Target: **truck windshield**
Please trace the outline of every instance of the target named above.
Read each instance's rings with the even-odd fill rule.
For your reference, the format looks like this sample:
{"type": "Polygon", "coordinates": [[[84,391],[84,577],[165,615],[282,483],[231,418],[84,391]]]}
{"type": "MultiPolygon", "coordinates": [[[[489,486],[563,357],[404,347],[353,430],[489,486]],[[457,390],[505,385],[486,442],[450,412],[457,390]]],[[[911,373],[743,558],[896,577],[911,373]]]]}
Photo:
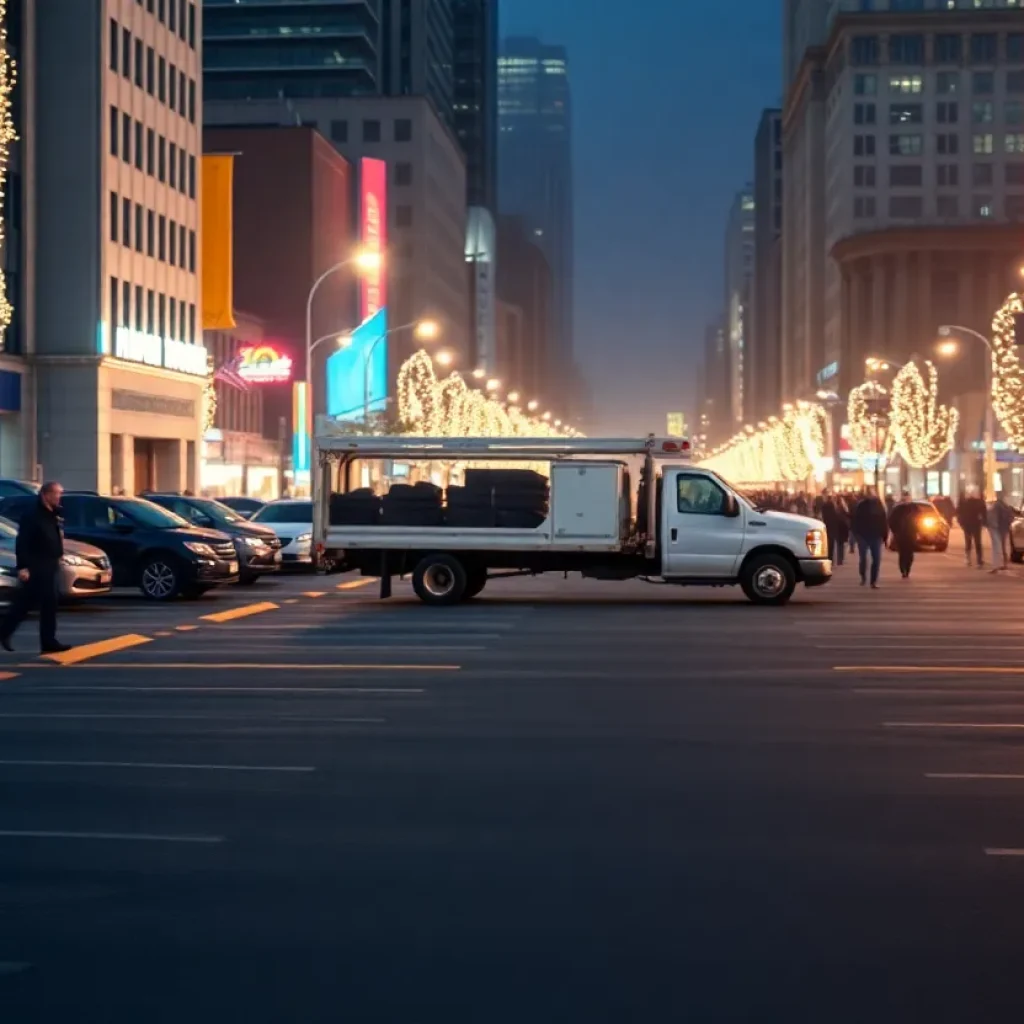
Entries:
{"type": "Polygon", "coordinates": [[[754,509],[754,505],[743,494],[739,489],[717,473],[711,471],[711,475],[730,492],[734,495],[741,504],[752,510],[754,509]]]}

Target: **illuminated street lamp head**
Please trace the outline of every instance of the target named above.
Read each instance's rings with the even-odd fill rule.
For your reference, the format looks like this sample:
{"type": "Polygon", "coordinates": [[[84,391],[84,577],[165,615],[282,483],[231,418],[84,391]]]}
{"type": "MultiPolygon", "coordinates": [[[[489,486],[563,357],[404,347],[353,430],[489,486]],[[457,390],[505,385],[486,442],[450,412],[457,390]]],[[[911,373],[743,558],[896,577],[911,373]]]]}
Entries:
{"type": "Polygon", "coordinates": [[[473,370],[472,373],[473,378],[480,380],[486,377],[486,370],[482,368],[478,367],[473,370]]]}
{"type": "Polygon", "coordinates": [[[380,269],[383,263],[383,255],[378,251],[364,249],[357,252],[352,261],[359,271],[366,273],[372,272],[380,269]]]}
{"type": "Polygon", "coordinates": [[[447,350],[441,350],[433,355],[434,362],[443,367],[448,367],[452,365],[454,361],[454,356],[452,352],[447,350]]]}
{"type": "Polygon", "coordinates": [[[554,425],[557,429],[558,428],[562,426],[562,422],[559,418],[554,421],[554,425]]]}
{"type": "Polygon", "coordinates": [[[546,421],[550,421],[552,417],[551,411],[547,411],[543,414],[542,418],[546,421]]]}
{"type": "Polygon", "coordinates": [[[440,327],[436,320],[429,319],[424,319],[417,323],[414,329],[415,336],[418,340],[427,341],[436,340],[440,334],[440,327]]]}
{"type": "Polygon", "coordinates": [[[498,392],[501,388],[501,381],[492,377],[492,379],[487,380],[485,387],[488,392],[498,392]]]}
{"type": "Polygon", "coordinates": [[[337,341],[337,346],[339,350],[346,349],[352,346],[353,340],[351,334],[343,334],[338,336],[337,341]]]}
{"type": "Polygon", "coordinates": [[[539,402],[535,400],[532,400],[527,403],[527,409],[531,412],[535,412],[539,407],[539,402]]]}
{"type": "Polygon", "coordinates": [[[941,342],[937,347],[939,354],[946,357],[951,357],[956,355],[959,350],[959,344],[954,340],[948,339],[941,342]]]}
{"type": "Polygon", "coordinates": [[[513,391],[508,394],[507,397],[508,402],[514,404],[519,402],[520,396],[518,392],[513,391]]]}

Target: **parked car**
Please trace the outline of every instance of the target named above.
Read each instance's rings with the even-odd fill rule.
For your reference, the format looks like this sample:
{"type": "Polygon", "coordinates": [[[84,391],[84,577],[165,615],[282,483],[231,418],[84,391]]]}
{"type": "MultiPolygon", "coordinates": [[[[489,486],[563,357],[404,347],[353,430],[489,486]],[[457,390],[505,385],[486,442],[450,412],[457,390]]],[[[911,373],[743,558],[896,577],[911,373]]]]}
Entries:
{"type": "Polygon", "coordinates": [[[244,519],[251,519],[253,515],[261,509],[266,503],[259,499],[248,497],[226,497],[217,500],[224,505],[239,513],[244,519]]]}
{"type": "MultiPolygon", "coordinates": [[[[61,562],[59,582],[59,599],[67,601],[110,593],[112,582],[112,574],[110,561],[104,552],[95,546],[65,539],[65,555],[61,562]]],[[[14,553],[18,529],[18,523],[0,516],[0,550],[14,553]]]]}
{"type": "Polygon", "coordinates": [[[248,522],[241,514],[213,499],[165,493],[148,493],[147,499],[179,516],[195,527],[215,529],[232,537],[239,560],[241,585],[251,585],[262,575],[277,572],[282,563],[281,542],[271,527],[248,522]]]}
{"type": "Polygon", "coordinates": [[[0,498],[11,496],[24,495],[35,495],[39,493],[40,485],[36,483],[10,478],[0,478],[0,498]]]}
{"type": "Polygon", "coordinates": [[[0,606],[6,606],[11,602],[14,593],[19,586],[19,582],[17,578],[16,559],[13,551],[0,548],[0,606]]]}
{"type": "Polygon", "coordinates": [[[268,526],[275,532],[282,544],[281,552],[283,565],[290,565],[306,567],[312,566],[312,520],[313,508],[311,499],[282,499],[264,505],[253,517],[251,523],[268,526]]]}
{"type": "MultiPolygon", "coordinates": [[[[915,517],[916,537],[915,550],[920,551],[932,550],[943,553],[949,548],[950,526],[932,502],[924,500],[912,502],[913,510],[903,513],[915,517]]],[[[895,538],[890,534],[889,547],[895,551],[895,538]]],[[[897,504],[896,509],[901,508],[897,504]]]]}
{"type": "MultiPolygon", "coordinates": [[[[101,549],[111,560],[114,587],[137,586],[147,599],[163,601],[179,596],[196,597],[217,586],[238,581],[239,565],[233,541],[224,533],[196,528],[164,508],[143,499],[99,496],[70,492],[64,495],[62,506],[65,538],[92,544],[101,549]]],[[[0,500],[0,515],[17,521],[35,498],[24,496],[0,500]]]]}

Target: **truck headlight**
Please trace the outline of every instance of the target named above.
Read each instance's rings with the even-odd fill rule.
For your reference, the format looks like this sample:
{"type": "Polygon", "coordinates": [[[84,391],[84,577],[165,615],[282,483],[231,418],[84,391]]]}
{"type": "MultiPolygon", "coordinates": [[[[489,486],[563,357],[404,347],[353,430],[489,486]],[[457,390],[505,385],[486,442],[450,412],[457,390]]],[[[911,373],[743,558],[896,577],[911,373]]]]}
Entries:
{"type": "Polygon", "coordinates": [[[809,554],[814,558],[825,558],[827,551],[824,531],[815,529],[807,532],[806,537],[806,544],[809,554]]]}

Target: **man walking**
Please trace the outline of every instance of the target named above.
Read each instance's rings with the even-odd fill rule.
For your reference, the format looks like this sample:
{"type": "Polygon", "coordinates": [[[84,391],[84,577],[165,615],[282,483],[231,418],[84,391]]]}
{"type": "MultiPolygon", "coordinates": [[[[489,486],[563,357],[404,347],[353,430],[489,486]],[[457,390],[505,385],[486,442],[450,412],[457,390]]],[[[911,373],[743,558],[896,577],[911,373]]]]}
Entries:
{"type": "Polygon", "coordinates": [[[1009,571],[1009,555],[1011,526],[1015,517],[1014,509],[1006,502],[1001,491],[987,510],[987,524],[989,532],[992,552],[993,573],[1003,571],[1009,571]]]}
{"type": "Polygon", "coordinates": [[[8,611],[0,624],[0,643],[6,651],[13,651],[11,637],[33,606],[38,609],[41,653],[58,653],[70,650],[69,646],[59,642],[56,637],[57,591],[59,565],[64,552],[63,539],[58,512],[64,489],[58,482],[47,482],[41,489],[36,504],[22,516],[16,543],[17,575],[21,582],[8,611]]]}
{"type": "Polygon", "coordinates": [[[870,581],[872,589],[877,589],[883,546],[888,534],[888,520],[885,506],[872,489],[868,489],[866,495],[857,505],[854,511],[852,521],[852,531],[856,537],[859,550],[859,563],[861,586],[866,585],[868,578],[868,559],[869,553],[871,558],[870,581]]]}
{"type": "Polygon", "coordinates": [[[917,541],[917,529],[918,507],[911,499],[909,492],[904,491],[900,502],[894,506],[890,513],[888,525],[898,554],[901,577],[908,580],[913,565],[917,541]]]}
{"type": "Polygon", "coordinates": [[[984,565],[982,547],[982,529],[987,520],[987,510],[984,500],[978,496],[977,490],[972,487],[960,499],[956,508],[956,517],[964,534],[966,563],[970,567],[972,547],[975,551],[978,568],[984,565]]]}
{"type": "Polygon", "coordinates": [[[835,494],[831,494],[826,496],[821,507],[820,517],[826,528],[830,557],[835,565],[840,566],[844,563],[846,546],[849,535],[849,522],[847,513],[841,497],[835,494]]]}

